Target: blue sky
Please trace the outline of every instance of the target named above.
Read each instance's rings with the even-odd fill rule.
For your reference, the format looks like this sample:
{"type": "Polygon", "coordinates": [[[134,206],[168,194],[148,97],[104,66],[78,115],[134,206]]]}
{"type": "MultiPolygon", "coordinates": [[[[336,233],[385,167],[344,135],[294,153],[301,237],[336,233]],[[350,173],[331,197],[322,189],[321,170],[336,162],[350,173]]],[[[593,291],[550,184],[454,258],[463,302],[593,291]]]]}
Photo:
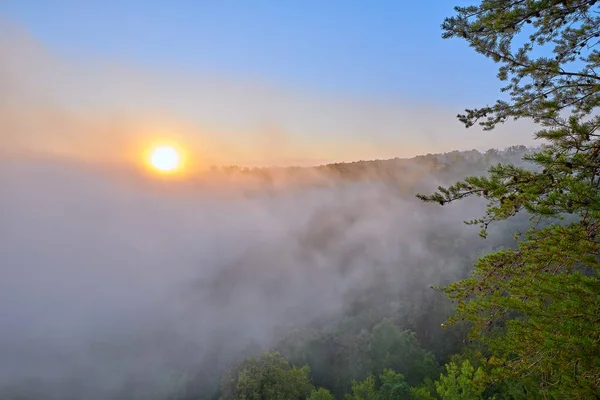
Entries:
{"type": "MultiPolygon", "coordinates": [[[[4,0],[0,5],[0,17],[25,30],[55,56],[65,60],[95,63],[116,61],[160,75],[167,71],[172,75],[210,77],[217,79],[262,85],[302,97],[323,98],[351,99],[388,108],[419,104],[432,110],[443,109],[445,118],[464,109],[493,101],[500,91],[495,66],[458,40],[442,40],[440,25],[445,17],[451,15],[453,6],[465,2],[438,0],[405,2],[401,1],[274,0],[234,1],[164,1],[4,0]]],[[[272,117],[286,129],[300,135],[300,129],[284,118],[272,117]]],[[[312,132],[303,132],[308,137],[323,137],[312,132]]],[[[327,116],[319,115],[315,120],[327,121],[327,116]]],[[[180,110],[187,108],[180,102],[176,107],[180,110]]],[[[457,138],[457,147],[462,147],[461,138],[457,138]]],[[[490,147],[498,143],[490,139],[490,147]]],[[[480,140],[476,145],[486,147],[480,140]]]]}
{"type": "Polygon", "coordinates": [[[66,55],[125,59],[153,66],[167,66],[185,70],[232,75],[239,77],[266,80],[292,88],[308,88],[338,93],[348,93],[370,96],[408,97],[461,104],[465,101],[484,99],[497,89],[493,65],[476,54],[463,43],[456,40],[442,40],[440,26],[445,16],[451,15],[454,2],[445,0],[413,1],[318,1],[312,0],[256,1],[171,1],[3,0],[0,9],[8,18],[21,24],[51,48],[66,55]]]}

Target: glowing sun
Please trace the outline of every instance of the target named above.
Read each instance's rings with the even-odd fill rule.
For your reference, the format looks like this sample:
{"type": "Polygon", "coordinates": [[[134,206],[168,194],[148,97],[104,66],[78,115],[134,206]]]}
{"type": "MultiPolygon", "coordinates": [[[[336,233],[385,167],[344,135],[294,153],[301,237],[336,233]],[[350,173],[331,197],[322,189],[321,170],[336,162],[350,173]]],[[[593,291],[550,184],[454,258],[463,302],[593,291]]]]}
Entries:
{"type": "Polygon", "coordinates": [[[150,155],[150,162],[154,168],[160,171],[165,172],[170,172],[175,170],[179,167],[180,163],[180,157],[176,149],[172,147],[168,146],[161,146],[153,149],[150,155]]]}

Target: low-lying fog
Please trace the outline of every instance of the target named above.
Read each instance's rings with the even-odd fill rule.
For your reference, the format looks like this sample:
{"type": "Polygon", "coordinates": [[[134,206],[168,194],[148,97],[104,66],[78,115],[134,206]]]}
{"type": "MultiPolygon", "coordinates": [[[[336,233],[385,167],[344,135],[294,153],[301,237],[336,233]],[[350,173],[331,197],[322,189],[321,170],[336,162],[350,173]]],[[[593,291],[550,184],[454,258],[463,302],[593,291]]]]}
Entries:
{"type": "MultiPolygon", "coordinates": [[[[133,378],[153,383],[168,371],[209,368],[220,369],[229,363],[233,354],[271,345],[275,337],[288,329],[339,315],[355,295],[370,290],[416,294],[466,269],[451,255],[429,249],[432,236],[468,243],[479,240],[477,227],[466,227],[461,221],[481,215],[483,205],[476,201],[442,207],[421,203],[411,194],[400,194],[396,185],[372,179],[342,182],[314,172],[315,184],[283,185],[265,191],[250,181],[212,177],[212,184],[180,184],[121,177],[104,171],[62,162],[4,162],[0,172],[0,385],[49,384],[59,393],[103,399],[133,378]]],[[[440,183],[423,174],[421,187],[433,189],[440,183]]]]}

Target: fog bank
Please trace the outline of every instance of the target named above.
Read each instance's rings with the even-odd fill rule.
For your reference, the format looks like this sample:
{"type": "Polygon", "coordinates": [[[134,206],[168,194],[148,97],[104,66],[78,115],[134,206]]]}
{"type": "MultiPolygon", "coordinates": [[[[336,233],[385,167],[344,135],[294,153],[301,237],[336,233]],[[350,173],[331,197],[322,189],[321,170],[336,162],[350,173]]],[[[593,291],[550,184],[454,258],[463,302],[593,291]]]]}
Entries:
{"type": "MultiPolygon", "coordinates": [[[[374,290],[403,296],[419,293],[466,270],[462,257],[430,248],[434,236],[467,243],[477,241],[477,230],[460,223],[482,211],[480,202],[467,202],[443,208],[419,203],[412,195],[399,195],[402,174],[395,185],[375,179],[343,181],[315,171],[300,189],[289,183],[267,191],[251,180],[242,185],[240,179],[181,185],[122,178],[106,171],[57,162],[3,162],[0,173],[0,329],[0,385],[29,381],[51,385],[60,397],[105,398],[133,381],[153,385],[168,372],[204,368],[219,370],[239,354],[272,345],[275,338],[291,328],[340,315],[357,297],[374,290]]],[[[441,182],[421,171],[420,186],[434,188],[441,182]]]]}

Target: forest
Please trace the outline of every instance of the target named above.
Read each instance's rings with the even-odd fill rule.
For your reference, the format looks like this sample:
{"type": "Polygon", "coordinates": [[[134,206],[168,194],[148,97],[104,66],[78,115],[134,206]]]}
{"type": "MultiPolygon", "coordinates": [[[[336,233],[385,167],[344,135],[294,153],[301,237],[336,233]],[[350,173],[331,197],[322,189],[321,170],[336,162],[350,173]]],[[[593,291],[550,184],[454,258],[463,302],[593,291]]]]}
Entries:
{"type": "MultiPolygon", "coordinates": [[[[245,168],[234,166],[215,168],[196,182],[193,190],[204,193],[191,203],[171,199],[182,221],[193,219],[185,210],[203,208],[201,230],[207,225],[222,227],[210,233],[220,254],[213,259],[200,250],[209,247],[205,231],[191,229],[176,235],[195,234],[190,253],[177,242],[168,263],[173,279],[159,274],[133,287],[123,287],[112,309],[103,308],[113,299],[103,299],[92,321],[102,321],[114,309],[125,310],[122,318],[108,319],[93,332],[45,354],[13,356],[8,350],[30,343],[17,335],[0,341],[2,354],[0,388],[0,399],[142,399],[147,400],[254,399],[439,400],[600,399],[600,144],[598,107],[600,99],[599,5],[593,0],[482,0],[473,6],[459,7],[442,24],[442,37],[464,41],[475,51],[497,64],[501,98],[491,105],[467,110],[456,117],[468,128],[479,125],[487,132],[508,121],[526,119],[537,123],[539,146],[422,155],[414,158],[332,164],[311,168],[245,168]],[[31,364],[44,371],[43,378],[31,379],[31,364]],[[143,300],[150,292],[155,298],[149,313],[143,300]],[[229,200],[216,193],[226,186],[229,200]],[[71,354],[87,354],[75,363],[71,354]]],[[[55,182],[84,182],[85,176],[63,176],[58,166],[55,182]]],[[[163,208],[147,193],[143,205],[159,214],[163,208]]],[[[106,258],[99,249],[97,263],[131,260],[124,255],[106,258]]],[[[145,210],[131,207],[126,215],[132,221],[145,210]]],[[[49,253],[44,262],[61,262],[62,253],[49,253]]],[[[7,254],[25,244],[3,243],[7,254]]],[[[118,190],[96,189],[110,200],[118,190]]],[[[0,200],[0,206],[12,207],[23,202],[0,200]]],[[[102,222],[118,229],[122,218],[102,222]]],[[[106,216],[121,207],[108,202],[106,216]]],[[[116,282],[108,271],[98,279],[116,282]]],[[[77,312],[65,307],[65,321],[77,312]]],[[[2,293],[7,303],[18,292],[2,293]]],[[[42,229],[33,222],[31,232],[42,229]]]]}

